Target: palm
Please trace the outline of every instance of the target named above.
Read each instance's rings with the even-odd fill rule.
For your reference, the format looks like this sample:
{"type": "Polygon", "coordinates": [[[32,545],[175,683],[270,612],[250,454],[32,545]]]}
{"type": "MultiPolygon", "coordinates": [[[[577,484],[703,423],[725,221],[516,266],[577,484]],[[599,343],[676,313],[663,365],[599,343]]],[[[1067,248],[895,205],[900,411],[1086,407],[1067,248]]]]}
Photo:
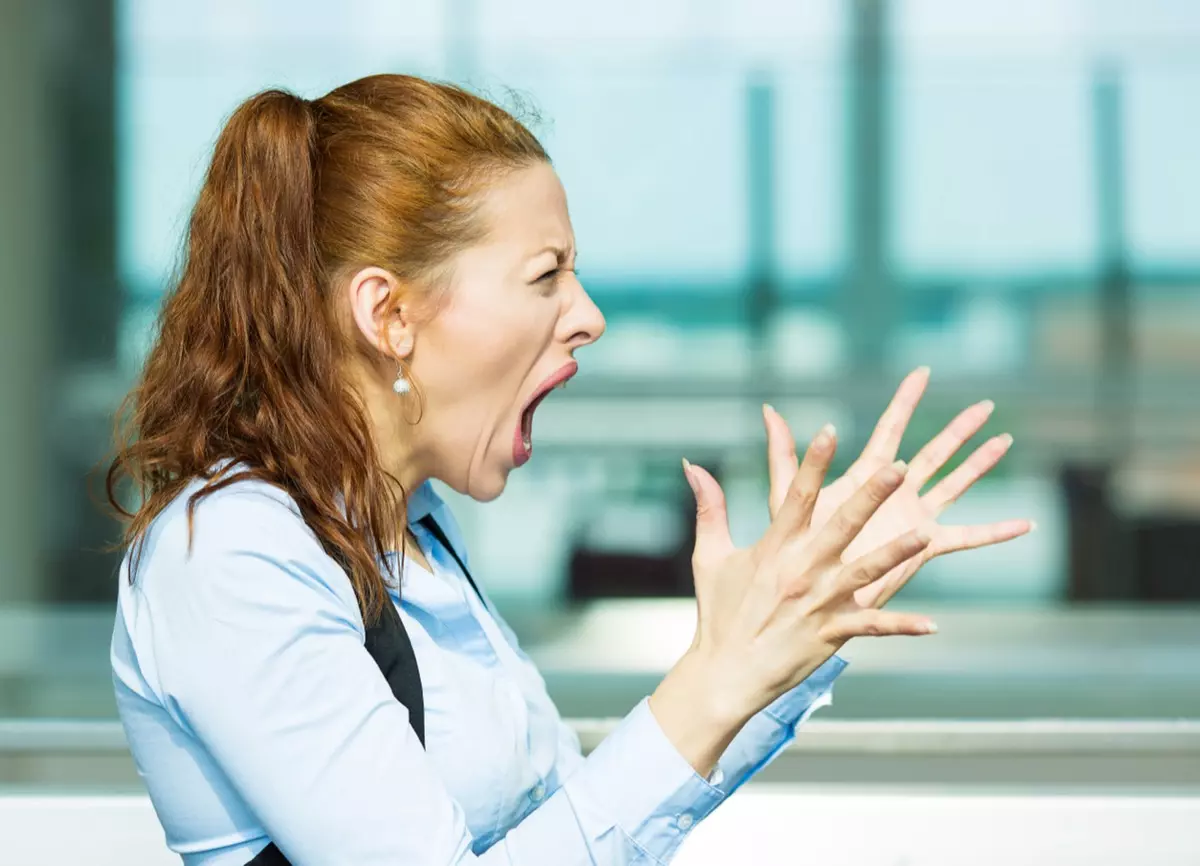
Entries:
{"type": "MultiPolygon", "coordinates": [[[[981,526],[949,526],[938,523],[939,515],[1003,458],[1013,440],[1007,434],[992,438],[928,491],[924,489],[930,480],[970,438],[981,429],[993,410],[988,400],[966,409],[913,457],[903,485],[877,510],[843,554],[847,563],[917,528],[927,530],[932,541],[920,554],[890,570],[884,577],[856,591],[855,600],[864,607],[881,607],[930,559],[941,554],[993,544],[1023,535],[1031,529],[1029,521],[1016,520],[981,526]]],[[[918,370],[904,380],[861,454],[844,475],[821,490],[814,508],[811,524],[815,530],[826,524],[839,508],[878,470],[895,461],[904,432],[928,382],[928,370],[918,370]]],[[[795,473],[796,459],[794,441],[780,415],[766,412],[771,483],[771,512],[773,518],[795,473]]]]}

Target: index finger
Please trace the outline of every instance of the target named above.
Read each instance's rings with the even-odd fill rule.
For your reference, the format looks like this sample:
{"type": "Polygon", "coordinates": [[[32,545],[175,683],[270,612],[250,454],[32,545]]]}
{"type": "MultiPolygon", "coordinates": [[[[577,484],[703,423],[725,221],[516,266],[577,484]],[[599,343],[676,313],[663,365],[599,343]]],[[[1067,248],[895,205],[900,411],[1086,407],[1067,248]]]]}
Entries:
{"type": "Polygon", "coordinates": [[[817,498],[836,451],[836,432],[832,424],[826,424],[818,433],[806,451],[804,459],[793,478],[777,514],[763,537],[764,542],[776,549],[793,536],[806,531],[809,527],[817,498]]]}
{"type": "Polygon", "coordinates": [[[929,367],[920,367],[905,377],[876,426],[862,453],[863,457],[888,462],[895,460],[906,428],[929,382],[930,372],[929,367]]]}

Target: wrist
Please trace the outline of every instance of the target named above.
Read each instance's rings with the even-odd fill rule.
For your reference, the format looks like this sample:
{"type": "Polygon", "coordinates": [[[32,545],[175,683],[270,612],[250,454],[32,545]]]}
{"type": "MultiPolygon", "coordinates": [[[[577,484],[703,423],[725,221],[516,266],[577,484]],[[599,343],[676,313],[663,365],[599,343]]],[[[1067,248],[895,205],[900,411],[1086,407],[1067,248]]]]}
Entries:
{"type": "Polygon", "coordinates": [[[736,672],[724,670],[718,659],[711,658],[699,647],[693,646],[668,673],[650,698],[649,706],[664,733],[680,753],[700,775],[707,776],[738,732],[759,708],[744,688],[744,679],[733,676],[736,672]]]}

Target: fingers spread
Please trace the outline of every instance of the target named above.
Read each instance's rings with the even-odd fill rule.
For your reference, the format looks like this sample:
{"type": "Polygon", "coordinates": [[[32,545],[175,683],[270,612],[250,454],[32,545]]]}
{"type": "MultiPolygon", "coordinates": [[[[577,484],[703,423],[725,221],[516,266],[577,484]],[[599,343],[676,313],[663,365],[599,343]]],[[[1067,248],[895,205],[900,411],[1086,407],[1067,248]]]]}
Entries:
{"type": "Polygon", "coordinates": [[[938,514],[955,501],[989,471],[996,466],[1009,450],[1013,442],[1013,437],[1009,434],[1002,434],[987,441],[974,452],[959,466],[943,479],[922,497],[922,501],[930,508],[933,514],[938,514]]]}
{"type": "Polygon", "coordinates": [[[895,459],[903,436],[909,422],[928,384],[930,373],[929,368],[921,367],[909,374],[902,382],[892,400],[878,422],[862,454],[862,458],[890,462],[895,459]]]}
{"type": "Polygon", "coordinates": [[[994,402],[986,400],[965,409],[936,436],[920,450],[910,463],[909,481],[922,486],[972,437],[982,428],[994,410],[994,402]]]}
{"type": "Polygon", "coordinates": [[[825,637],[836,642],[842,642],[858,636],[925,635],[937,632],[937,627],[927,616],[870,609],[860,609],[835,617],[825,628],[825,637]]]}
{"type": "Polygon", "coordinates": [[[836,450],[836,432],[832,425],[827,424],[819,432],[806,451],[804,459],[791,481],[783,501],[763,541],[777,548],[789,539],[807,530],[810,524],[813,509],[836,450]]]}
{"type": "Polygon", "coordinates": [[[776,517],[798,468],[798,461],[794,439],[786,422],[778,412],[771,406],[764,404],[763,413],[767,437],[768,467],[770,483],[769,510],[771,520],[776,517]]]}

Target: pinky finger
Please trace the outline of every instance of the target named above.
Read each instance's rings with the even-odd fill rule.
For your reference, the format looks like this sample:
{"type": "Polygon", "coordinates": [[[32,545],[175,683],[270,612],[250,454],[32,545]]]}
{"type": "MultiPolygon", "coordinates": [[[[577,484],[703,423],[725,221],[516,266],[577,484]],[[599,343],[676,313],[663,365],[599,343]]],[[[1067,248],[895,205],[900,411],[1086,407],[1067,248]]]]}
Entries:
{"type": "Polygon", "coordinates": [[[937,626],[931,619],[922,615],[872,609],[861,609],[836,617],[826,628],[826,637],[837,642],[845,642],[855,637],[864,636],[884,637],[889,636],[922,636],[937,633],[937,626]]]}

